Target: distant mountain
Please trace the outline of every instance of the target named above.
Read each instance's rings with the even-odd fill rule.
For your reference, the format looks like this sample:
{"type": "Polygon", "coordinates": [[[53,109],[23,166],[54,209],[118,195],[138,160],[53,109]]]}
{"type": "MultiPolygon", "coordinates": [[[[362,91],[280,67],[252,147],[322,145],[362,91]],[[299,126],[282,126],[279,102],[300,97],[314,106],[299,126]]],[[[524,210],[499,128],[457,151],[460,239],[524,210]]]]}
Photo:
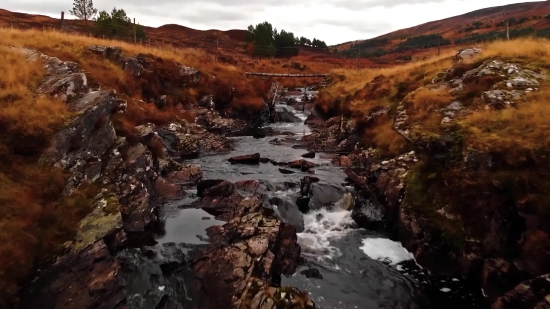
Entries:
{"type": "Polygon", "coordinates": [[[388,33],[371,39],[343,43],[331,46],[339,51],[346,50],[352,47],[356,49],[360,47],[373,50],[379,49],[389,51],[399,46],[416,45],[420,47],[432,44],[436,46],[440,44],[445,45],[457,43],[466,43],[486,40],[503,34],[506,29],[506,21],[509,21],[511,35],[520,35],[550,29],[550,1],[519,3],[481,9],[453,17],[434,21],[388,33]]]}

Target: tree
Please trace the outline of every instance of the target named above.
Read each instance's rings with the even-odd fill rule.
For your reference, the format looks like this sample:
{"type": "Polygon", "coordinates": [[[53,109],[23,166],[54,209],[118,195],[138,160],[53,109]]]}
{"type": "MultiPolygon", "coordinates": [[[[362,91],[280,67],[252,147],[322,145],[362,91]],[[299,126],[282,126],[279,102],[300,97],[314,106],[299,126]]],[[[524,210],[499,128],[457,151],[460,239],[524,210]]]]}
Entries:
{"type": "MultiPolygon", "coordinates": [[[[131,20],[123,9],[117,9],[114,7],[110,14],[103,10],[99,12],[98,16],[99,17],[95,18],[96,24],[95,26],[96,30],[96,34],[101,35],[105,35],[111,37],[122,38],[126,38],[128,39],[133,38],[134,32],[134,26],[131,21],[131,20]]],[[[136,39],[142,39],[146,38],[146,33],[141,25],[136,25],[136,39]]]]}
{"type": "Polygon", "coordinates": [[[68,12],[82,20],[85,20],[86,25],[87,25],[87,21],[91,19],[97,14],[97,10],[93,5],[93,0],[74,0],[73,7],[74,8],[68,12]]]}

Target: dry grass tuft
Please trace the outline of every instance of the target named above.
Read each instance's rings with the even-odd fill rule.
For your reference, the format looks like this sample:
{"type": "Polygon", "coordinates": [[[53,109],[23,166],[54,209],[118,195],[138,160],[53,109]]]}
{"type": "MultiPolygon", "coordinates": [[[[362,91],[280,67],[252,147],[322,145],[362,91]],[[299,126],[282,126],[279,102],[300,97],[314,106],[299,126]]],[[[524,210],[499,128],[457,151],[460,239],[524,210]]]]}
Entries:
{"type": "Polygon", "coordinates": [[[9,306],[18,289],[18,283],[26,277],[33,266],[50,258],[62,249],[61,245],[74,235],[77,222],[91,210],[91,199],[97,191],[95,187],[91,186],[78,191],[70,197],[60,198],[65,182],[65,176],[59,169],[38,165],[37,159],[44,148],[48,146],[51,136],[72,116],[62,101],[36,97],[33,92],[44,74],[41,63],[28,63],[22,55],[4,47],[0,47],[0,135],[0,306],[9,306]]]}
{"type": "Polygon", "coordinates": [[[483,151],[489,151],[505,153],[507,158],[512,162],[518,160],[523,160],[526,153],[536,154],[542,151],[547,151],[550,147],[550,125],[547,120],[550,119],[550,105],[547,104],[550,100],[550,89],[545,84],[540,91],[529,93],[523,102],[517,102],[517,108],[511,108],[498,111],[481,110],[473,113],[465,119],[464,126],[470,133],[467,139],[468,144],[474,148],[483,151]]]}

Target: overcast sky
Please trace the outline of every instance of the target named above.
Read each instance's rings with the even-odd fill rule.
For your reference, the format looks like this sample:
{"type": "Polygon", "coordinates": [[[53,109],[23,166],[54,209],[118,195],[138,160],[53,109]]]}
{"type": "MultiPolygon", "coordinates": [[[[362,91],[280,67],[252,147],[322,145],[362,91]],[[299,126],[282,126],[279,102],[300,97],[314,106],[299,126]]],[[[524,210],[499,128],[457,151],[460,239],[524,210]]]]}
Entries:
{"type": "MultiPolygon", "coordinates": [[[[154,27],[174,23],[201,30],[214,29],[226,30],[233,29],[246,29],[248,25],[268,21],[278,29],[284,29],[297,35],[324,40],[329,45],[355,40],[370,38],[396,30],[435,20],[462,14],[481,8],[521,2],[537,2],[524,0],[371,0],[208,0],[117,0],[116,7],[125,9],[128,15],[141,24],[154,27]]],[[[0,8],[15,11],[47,15],[59,18],[60,12],[64,10],[67,16],[72,6],[72,0],[1,0],[0,8]]],[[[111,10],[115,1],[109,0],[94,0],[95,6],[100,10],[111,10]]]]}

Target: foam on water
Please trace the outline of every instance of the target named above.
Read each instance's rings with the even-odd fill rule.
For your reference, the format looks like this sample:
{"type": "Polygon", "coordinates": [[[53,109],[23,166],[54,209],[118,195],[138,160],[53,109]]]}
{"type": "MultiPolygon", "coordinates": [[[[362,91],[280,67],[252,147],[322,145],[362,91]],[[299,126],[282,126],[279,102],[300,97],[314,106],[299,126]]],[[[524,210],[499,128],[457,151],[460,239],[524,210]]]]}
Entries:
{"type": "Polygon", "coordinates": [[[391,264],[396,264],[408,260],[414,259],[413,254],[409,252],[398,242],[393,241],[389,239],[383,238],[367,238],[362,240],[363,246],[359,247],[364,253],[373,259],[378,260],[387,260],[391,261],[391,264]]]}
{"type": "Polygon", "coordinates": [[[338,239],[344,236],[353,230],[354,221],[351,216],[351,212],[341,209],[337,203],[332,211],[328,210],[324,208],[310,212],[304,215],[304,232],[298,234],[298,241],[302,248],[304,254],[318,256],[331,259],[342,254],[340,250],[331,244],[330,240],[338,239]]]}

